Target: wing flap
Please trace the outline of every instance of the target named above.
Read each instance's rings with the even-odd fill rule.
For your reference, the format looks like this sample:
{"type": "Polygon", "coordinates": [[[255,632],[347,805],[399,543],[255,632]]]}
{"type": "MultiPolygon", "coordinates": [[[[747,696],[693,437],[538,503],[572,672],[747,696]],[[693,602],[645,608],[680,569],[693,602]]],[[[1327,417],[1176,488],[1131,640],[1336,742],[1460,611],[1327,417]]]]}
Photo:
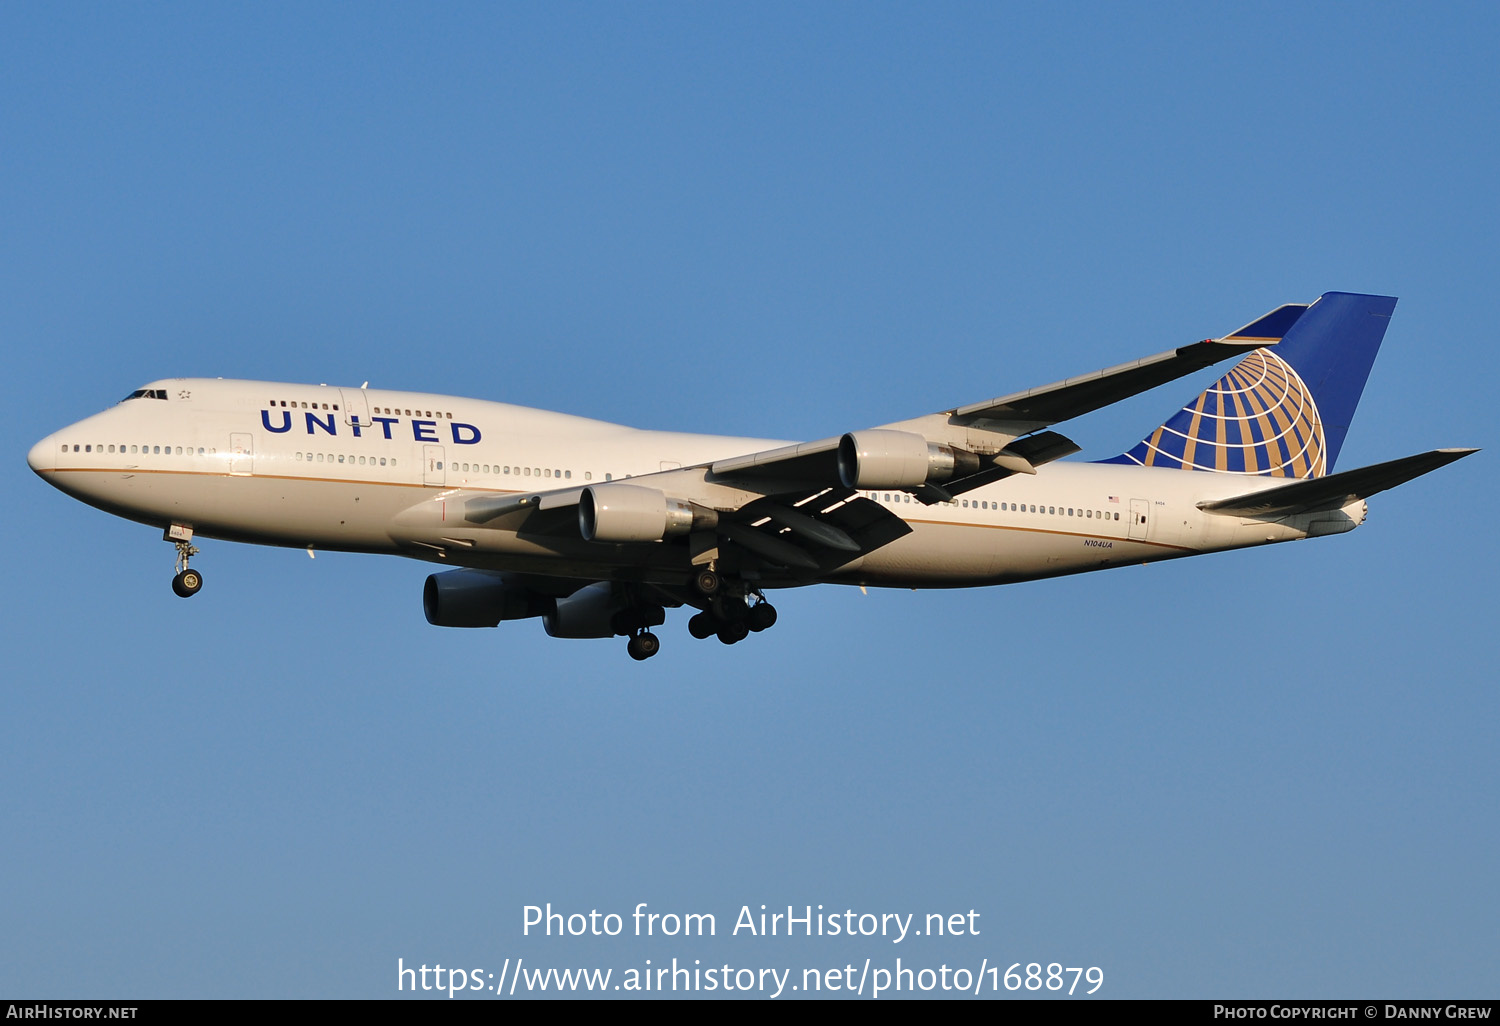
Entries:
{"type": "Polygon", "coordinates": [[[1473,448],[1442,449],[1313,479],[1304,480],[1242,495],[1198,504],[1198,508],[1209,514],[1246,517],[1270,517],[1337,509],[1416,478],[1478,451],[1473,448]]]}

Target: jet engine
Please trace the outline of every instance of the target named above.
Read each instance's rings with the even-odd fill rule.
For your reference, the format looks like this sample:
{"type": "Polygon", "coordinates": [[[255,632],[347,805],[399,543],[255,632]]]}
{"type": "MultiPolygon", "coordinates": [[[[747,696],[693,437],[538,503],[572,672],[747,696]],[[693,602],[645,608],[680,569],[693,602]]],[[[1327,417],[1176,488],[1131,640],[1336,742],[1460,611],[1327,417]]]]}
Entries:
{"type": "Polygon", "coordinates": [[[454,627],[495,627],[503,620],[521,619],[543,615],[552,611],[554,600],[519,585],[506,574],[473,569],[457,569],[428,576],[424,586],[423,605],[426,618],[433,626],[454,627]]]}
{"type": "Polygon", "coordinates": [[[583,490],[578,506],[580,532],[585,540],[607,543],[654,542],[687,533],[694,529],[709,529],[717,524],[717,513],[687,501],[670,497],[655,489],[615,482],[588,486],[583,490]]]}
{"type": "Polygon", "coordinates": [[[616,633],[613,619],[626,605],[611,582],[604,581],[588,585],[568,597],[556,601],[554,609],[544,616],[544,628],[550,637],[576,639],[613,637],[616,633]]]}
{"type": "Polygon", "coordinates": [[[845,434],[840,441],[837,456],[839,477],[845,487],[857,489],[905,489],[918,488],[925,484],[945,481],[977,472],[981,463],[978,455],[964,450],[928,442],[923,436],[910,432],[876,429],[845,434]]]}

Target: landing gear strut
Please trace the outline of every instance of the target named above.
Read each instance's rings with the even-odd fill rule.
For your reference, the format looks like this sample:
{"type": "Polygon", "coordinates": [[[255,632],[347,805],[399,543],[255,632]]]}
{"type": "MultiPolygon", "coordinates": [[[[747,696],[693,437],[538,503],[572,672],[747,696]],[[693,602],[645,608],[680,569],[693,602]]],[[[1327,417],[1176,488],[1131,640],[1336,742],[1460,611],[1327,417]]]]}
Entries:
{"type": "Polygon", "coordinates": [[[183,598],[189,598],[198,593],[204,583],[202,573],[189,568],[190,558],[201,551],[191,543],[192,530],[180,525],[174,525],[166,529],[164,539],[173,542],[177,553],[175,567],[177,572],[172,580],[172,588],[175,594],[183,598]]]}

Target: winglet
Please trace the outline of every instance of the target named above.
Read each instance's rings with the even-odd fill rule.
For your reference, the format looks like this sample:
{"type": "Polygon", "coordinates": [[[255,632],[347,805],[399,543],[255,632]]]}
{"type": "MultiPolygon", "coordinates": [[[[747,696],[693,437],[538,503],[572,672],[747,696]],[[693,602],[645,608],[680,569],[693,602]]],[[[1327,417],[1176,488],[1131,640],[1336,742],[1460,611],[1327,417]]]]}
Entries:
{"type": "Polygon", "coordinates": [[[1223,337],[1218,341],[1239,343],[1254,342],[1264,345],[1276,343],[1286,336],[1292,327],[1309,308],[1310,304],[1284,304],[1245,326],[1223,337]]]}

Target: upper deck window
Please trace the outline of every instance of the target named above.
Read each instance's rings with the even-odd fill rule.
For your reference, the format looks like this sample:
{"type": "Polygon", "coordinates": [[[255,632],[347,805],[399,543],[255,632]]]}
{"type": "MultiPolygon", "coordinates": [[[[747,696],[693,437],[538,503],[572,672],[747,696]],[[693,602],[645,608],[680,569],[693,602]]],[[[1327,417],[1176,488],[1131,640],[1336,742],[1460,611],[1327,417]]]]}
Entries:
{"type": "Polygon", "coordinates": [[[166,400],[168,397],[165,389],[137,389],[120,401],[122,402],[143,398],[166,400]]]}

